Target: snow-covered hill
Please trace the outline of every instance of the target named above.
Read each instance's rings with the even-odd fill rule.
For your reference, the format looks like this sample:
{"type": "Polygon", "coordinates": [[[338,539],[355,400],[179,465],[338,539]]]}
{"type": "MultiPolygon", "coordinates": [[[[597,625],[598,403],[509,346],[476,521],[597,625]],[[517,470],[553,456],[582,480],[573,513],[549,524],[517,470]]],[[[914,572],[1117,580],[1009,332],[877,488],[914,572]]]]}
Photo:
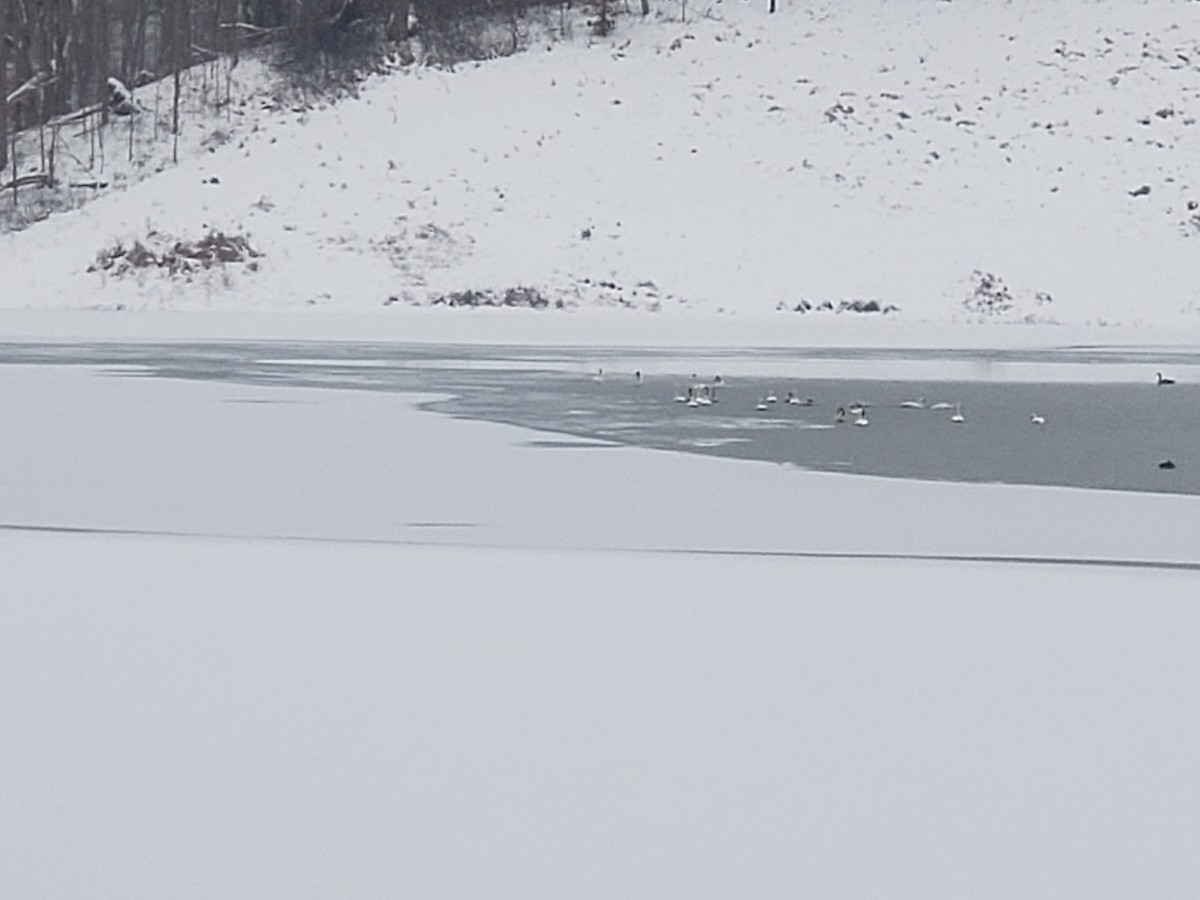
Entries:
{"type": "Polygon", "coordinates": [[[951,0],[787,1],[771,16],[762,1],[718,0],[707,7],[660,4],[651,19],[623,16],[614,35],[597,40],[580,21],[573,41],[538,44],[525,53],[452,71],[414,66],[370,78],[352,98],[316,105],[272,102],[266,77],[214,119],[187,118],[181,163],[0,240],[4,271],[0,305],[7,308],[341,310],[402,317],[414,305],[503,302],[557,307],[630,306],[669,319],[704,313],[757,318],[790,330],[814,319],[1156,325],[1200,328],[1200,5],[1182,0],[951,0]],[[246,238],[257,256],[230,263],[135,266],[112,251],[142,242],[161,262],[176,240],[196,242],[215,233],[246,238]]]}

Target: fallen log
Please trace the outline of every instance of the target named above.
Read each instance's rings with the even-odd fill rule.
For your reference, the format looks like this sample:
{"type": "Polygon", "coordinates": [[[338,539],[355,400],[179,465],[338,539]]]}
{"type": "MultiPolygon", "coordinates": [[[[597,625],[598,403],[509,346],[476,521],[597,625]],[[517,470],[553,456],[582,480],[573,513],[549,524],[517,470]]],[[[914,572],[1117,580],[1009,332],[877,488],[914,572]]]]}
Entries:
{"type": "Polygon", "coordinates": [[[49,176],[44,173],[36,173],[20,176],[16,179],[0,185],[0,192],[14,188],[19,189],[29,187],[45,187],[50,186],[51,182],[49,176]]]}

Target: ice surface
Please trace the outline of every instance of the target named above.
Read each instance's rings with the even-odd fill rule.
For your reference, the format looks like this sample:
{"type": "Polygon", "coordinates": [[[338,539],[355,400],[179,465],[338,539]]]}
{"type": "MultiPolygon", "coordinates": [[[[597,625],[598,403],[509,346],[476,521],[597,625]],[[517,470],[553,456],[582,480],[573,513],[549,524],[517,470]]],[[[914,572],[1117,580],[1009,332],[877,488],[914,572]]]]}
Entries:
{"type": "Polygon", "coordinates": [[[126,896],[730,896],[958,896],[1186,894],[1197,882],[1197,752],[1196,570],[844,557],[852,552],[1110,555],[1195,563],[1195,498],[877,481],[651,451],[537,448],[521,430],[421,413],[408,397],[105,377],[82,370],[4,367],[1,561],[0,880],[19,897],[126,896]],[[833,558],[803,557],[705,551],[822,551],[833,558]]]}

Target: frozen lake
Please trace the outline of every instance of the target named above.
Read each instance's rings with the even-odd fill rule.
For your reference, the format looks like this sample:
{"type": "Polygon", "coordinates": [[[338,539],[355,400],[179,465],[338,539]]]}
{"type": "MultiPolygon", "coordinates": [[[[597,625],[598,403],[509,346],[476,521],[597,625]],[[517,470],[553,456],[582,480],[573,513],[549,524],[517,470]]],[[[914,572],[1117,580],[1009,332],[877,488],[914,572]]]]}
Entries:
{"type": "Polygon", "coordinates": [[[822,439],[845,448],[977,440],[970,430],[1011,413],[1014,439],[1046,440],[1114,397],[1165,416],[1196,384],[1191,357],[1006,358],[589,352],[262,343],[211,345],[5,346],[0,375],[0,787],[1,881],[13,896],[568,896],[1072,896],[1191,895],[1196,884],[1200,674],[1196,495],[961,483],[809,471],[713,454],[806,451],[791,462],[811,465],[822,439]],[[695,372],[727,381],[714,408],[690,409],[673,399],[695,372]],[[917,394],[961,401],[967,422],[897,404],[917,394]],[[812,393],[814,406],[754,409],[766,388],[812,393]],[[868,402],[869,427],[829,422],[834,403],[868,402]],[[1147,364],[1178,376],[1171,388],[1144,383],[1147,364]],[[1023,418],[1042,399],[1044,431],[1023,418]]]}
{"type": "MultiPolygon", "coordinates": [[[[347,343],[240,343],[221,344],[7,345],[1,351],[7,362],[90,365],[116,376],[149,376],[270,386],[312,387],[436,394],[432,408],[461,417],[513,424],[572,437],[571,448],[629,445],[781,463],[814,470],[930,480],[1062,486],[1200,495],[1200,351],[1093,348],[1012,351],[848,350],[648,351],[347,343]],[[694,407],[678,401],[690,391],[714,404],[694,407]],[[1177,383],[1158,386],[1155,372],[1166,369],[1177,383]],[[801,402],[788,404],[789,391],[801,402]]],[[[564,446],[551,438],[540,446],[564,446]]]]}

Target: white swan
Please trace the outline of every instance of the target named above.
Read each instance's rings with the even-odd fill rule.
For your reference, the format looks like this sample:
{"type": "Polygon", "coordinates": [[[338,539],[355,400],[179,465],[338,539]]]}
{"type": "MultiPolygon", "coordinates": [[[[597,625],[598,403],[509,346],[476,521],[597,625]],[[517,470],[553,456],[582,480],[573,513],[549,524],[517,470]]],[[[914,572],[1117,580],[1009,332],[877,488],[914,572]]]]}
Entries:
{"type": "Polygon", "coordinates": [[[760,400],[755,408],[758,411],[766,411],[768,408],[767,404],[765,400],[760,400]]]}
{"type": "Polygon", "coordinates": [[[1038,414],[1031,414],[1030,419],[1031,423],[1040,427],[1044,425],[1046,421],[1044,417],[1038,414]]]}
{"type": "Polygon", "coordinates": [[[925,398],[922,396],[915,400],[908,400],[902,401],[900,405],[902,408],[913,409],[925,409],[926,405],[925,398]]]}
{"type": "Polygon", "coordinates": [[[865,427],[869,425],[869,421],[866,417],[865,412],[860,412],[857,419],[855,420],[853,424],[860,427],[865,427]]]}
{"type": "Polygon", "coordinates": [[[948,410],[954,408],[953,404],[946,402],[938,402],[929,407],[929,409],[934,410],[948,410]]]}
{"type": "Polygon", "coordinates": [[[956,412],[951,418],[951,422],[960,424],[965,422],[965,419],[961,411],[961,404],[956,403],[955,408],[956,412]]]}

